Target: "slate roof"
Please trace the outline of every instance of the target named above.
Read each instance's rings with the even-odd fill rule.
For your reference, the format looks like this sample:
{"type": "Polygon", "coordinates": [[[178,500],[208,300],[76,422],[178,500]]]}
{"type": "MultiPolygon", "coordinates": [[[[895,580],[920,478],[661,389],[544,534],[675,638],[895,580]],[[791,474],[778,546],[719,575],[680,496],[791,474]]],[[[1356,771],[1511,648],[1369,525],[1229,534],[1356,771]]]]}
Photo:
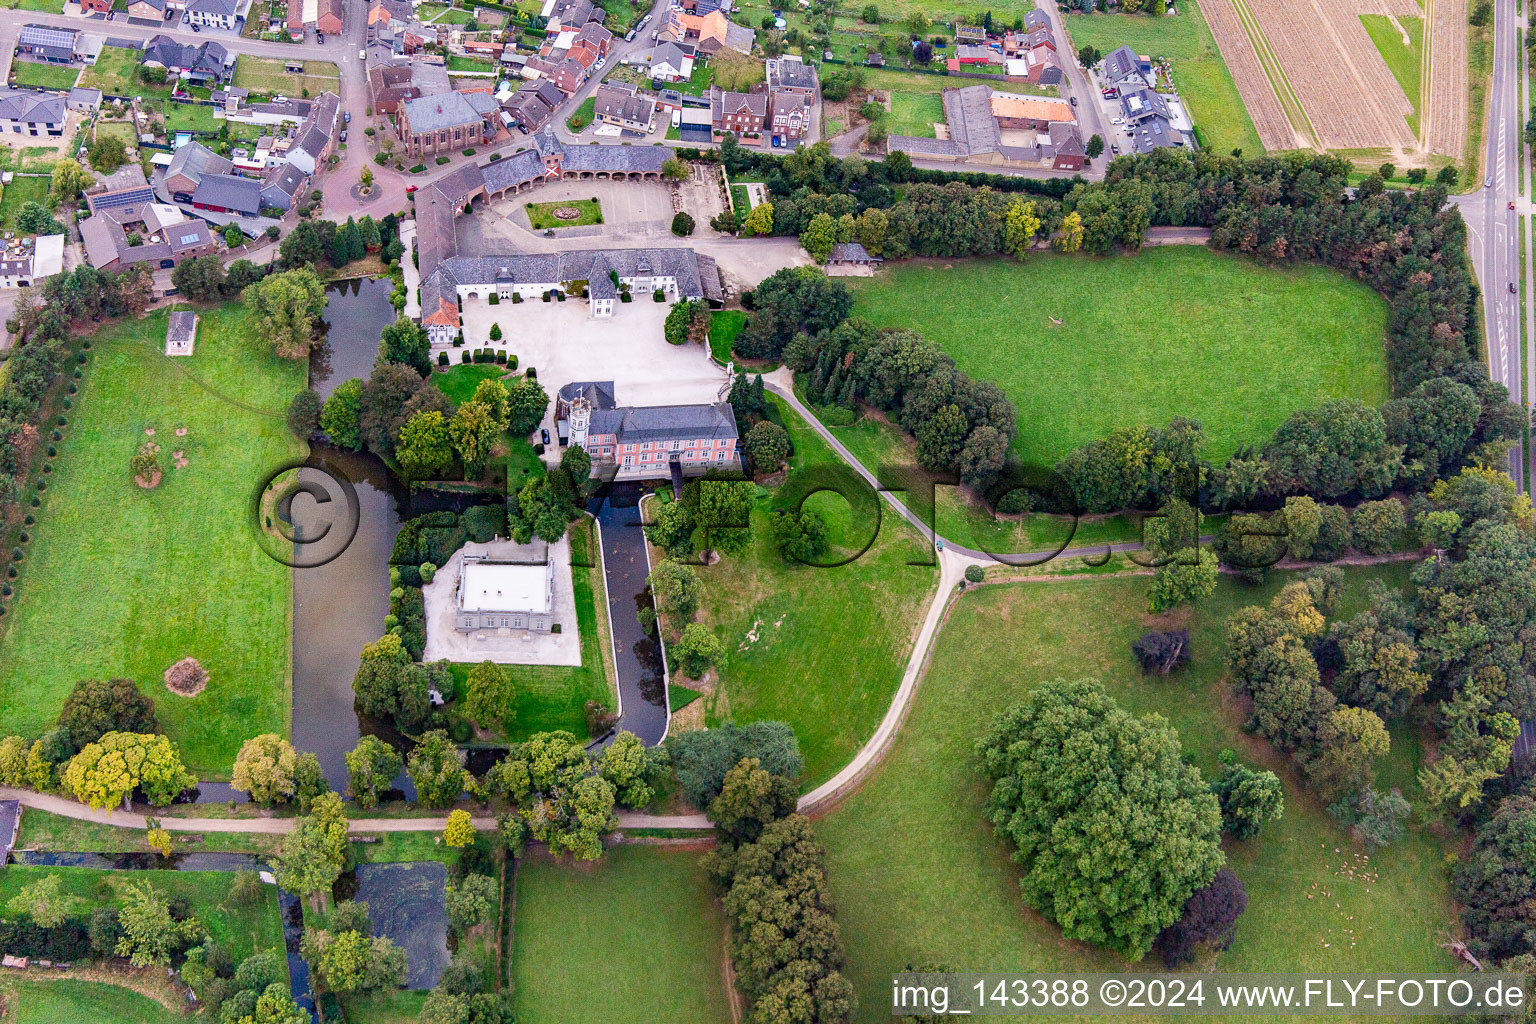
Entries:
{"type": "Polygon", "coordinates": [[[434,185],[450,203],[460,206],[485,185],[483,169],[475,163],[466,163],[454,169],[437,180],[434,185]]]}
{"type": "Polygon", "coordinates": [[[236,14],[239,5],[238,0],[188,0],[187,7],[188,12],[196,12],[233,18],[236,14]]]}
{"type": "Polygon", "coordinates": [[[654,172],[660,172],[667,159],[671,156],[671,148],[663,146],[628,146],[576,145],[565,148],[562,169],[566,171],[654,172]]]}
{"type": "Polygon", "coordinates": [[[599,381],[597,382],[571,382],[560,388],[557,394],[559,401],[567,404],[579,396],[586,398],[592,405],[595,410],[604,410],[616,408],[615,386],[613,381],[599,381]]]}
{"type": "Polygon", "coordinates": [[[564,281],[605,279],[610,268],[622,278],[633,277],[662,276],[676,278],[679,291],[685,297],[698,298],[703,296],[696,253],[688,248],[653,248],[649,249],[575,250],[557,253],[474,256],[450,256],[436,268],[456,285],[482,285],[502,281],[529,284],[556,284],[564,281]]]}
{"type": "Polygon", "coordinates": [[[177,311],[170,314],[167,333],[167,348],[190,346],[196,329],[197,317],[192,311],[177,311]]]}
{"type": "Polygon", "coordinates": [[[260,209],[261,183],[255,180],[228,174],[204,174],[193,192],[192,200],[194,204],[221,208],[251,215],[257,214],[260,209]]]}
{"type": "Polygon", "coordinates": [[[291,198],[296,195],[302,186],[306,175],[292,164],[284,163],[275,167],[268,174],[263,183],[263,189],[270,188],[278,189],[291,198]]]}
{"type": "Polygon", "coordinates": [[[436,95],[419,97],[403,101],[400,107],[413,134],[424,134],[435,131],[480,123],[481,116],[462,93],[450,92],[436,95]]]}
{"type": "Polygon", "coordinates": [[[162,33],[152,38],[145,44],[142,61],[158,63],[168,68],[173,67],[221,75],[230,62],[228,50],[219,43],[207,41],[198,46],[185,45],[162,33]]]}
{"type": "Polygon", "coordinates": [[[483,167],[483,182],[488,191],[497,192],[540,179],[548,173],[536,150],[526,149],[483,167]]]}
{"type": "Polygon", "coordinates": [[[65,99],[62,95],[41,93],[28,90],[20,90],[0,88],[0,119],[34,123],[62,123],[65,119],[65,99]]]}
{"type": "Polygon", "coordinates": [[[613,434],[619,443],[625,444],[675,440],[698,439],[724,440],[737,438],[734,413],[728,401],[710,404],[639,407],[626,407],[594,411],[589,429],[591,434],[613,434]]]}
{"type": "Polygon", "coordinates": [[[232,162],[198,142],[191,142],[177,149],[166,172],[168,178],[183,174],[196,182],[205,174],[228,174],[233,168],[232,162]]]}
{"type": "Polygon", "coordinates": [[[78,105],[83,104],[93,107],[99,105],[103,96],[99,89],[84,87],[72,87],[67,96],[67,103],[78,105]]]}
{"type": "Polygon", "coordinates": [[[597,116],[617,118],[630,123],[641,124],[649,123],[654,117],[656,102],[653,96],[640,94],[635,85],[611,84],[605,83],[599,87],[594,96],[594,111],[597,116]]]}
{"type": "Polygon", "coordinates": [[[867,263],[875,260],[860,243],[854,242],[834,244],[828,259],[829,263],[851,262],[867,263]]]}
{"type": "Polygon", "coordinates": [[[334,132],[339,110],[339,97],[334,93],[325,91],[314,105],[300,132],[298,146],[312,157],[318,158],[328,145],[334,132]]]}

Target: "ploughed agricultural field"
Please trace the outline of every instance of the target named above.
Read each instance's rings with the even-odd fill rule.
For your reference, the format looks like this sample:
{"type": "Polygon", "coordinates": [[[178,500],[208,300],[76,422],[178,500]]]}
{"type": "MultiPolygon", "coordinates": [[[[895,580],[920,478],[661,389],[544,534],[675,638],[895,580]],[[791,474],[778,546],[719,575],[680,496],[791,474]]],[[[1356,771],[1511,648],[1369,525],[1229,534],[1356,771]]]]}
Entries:
{"type": "Polygon", "coordinates": [[[257,489],[270,473],[306,450],[287,430],[283,413],[292,395],[305,387],[306,364],[276,358],[243,307],[202,309],[194,356],[171,358],[164,355],[167,312],[115,323],[95,334],[81,388],[65,418],[57,456],[20,572],[0,648],[0,718],[7,731],[34,737],[49,728],[74,683],[81,678],[128,677],[155,700],[160,723],[198,776],[227,778],[242,740],[262,732],[288,733],[291,702],[291,571],[265,554],[255,539],[254,504],[257,489]],[[205,690],[190,698],[171,693],[163,683],[164,670],[187,655],[198,659],[211,677],[205,690]],[[160,445],[161,483],[149,491],[137,485],[128,463],[144,442],[160,445]]]}
{"type": "MultiPolygon", "coordinates": [[[[1377,970],[1384,962],[1405,973],[1451,969],[1439,942],[1453,915],[1444,862],[1449,846],[1415,825],[1386,849],[1361,855],[1286,760],[1241,728],[1246,712],[1230,698],[1222,654],[1226,618],[1243,605],[1267,602],[1293,574],[1276,572],[1263,587],[1248,587],[1224,576],[1212,598],[1163,619],[1145,617],[1147,578],[1080,579],[980,587],[962,594],[937,642],[896,745],[863,786],[817,823],[848,961],[860,1003],[855,1019],[864,1024],[888,1021],[891,973],[928,959],[973,971],[1072,972],[1126,970],[1115,954],[1064,939],[1058,926],[1022,903],[1012,845],[995,836],[982,811],[987,791],[972,745],[995,717],[1043,680],[1096,677],[1121,706],[1138,715],[1161,713],[1179,733],[1181,745],[1207,780],[1214,776],[1222,748],[1233,748],[1241,761],[1275,771],[1285,783],[1285,815],[1251,840],[1225,842],[1226,861],[1245,884],[1249,902],[1229,951],[1200,958],[1187,970],[1349,972],[1377,970]],[[1149,627],[1190,629],[1193,661],[1170,678],[1141,677],[1130,646],[1149,627]]],[[[1392,722],[1392,751],[1376,762],[1378,789],[1400,788],[1411,804],[1421,797],[1414,776],[1422,749],[1403,722],[1392,722]]],[[[1409,565],[1348,569],[1347,590],[1336,619],[1351,617],[1364,606],[1369,581],[1403,586],[1409,565]]],[[[1161,972],[1163,965],[1154,953],[1129,969],[1161,972]]]]}
{"type": "Polygon", "coordinates": [[[1263,442],[1291,411],[1337,397],[1354,397],[1375,405],[1389,397],[1384,352],[1387,304],[1365,285],[1321,267],[1276,268],[1195,246],[1166,246],[1111,258],[1038,253],[1021,262],[1002,260],[910,261],[886,268],[871,279],[847,279],[857,298],[854,313],[880,326],[913,328],[937,343],[970,375],[998,383],[1017,406],[1019,431],[1012,452],[1029,465],[1049,468],[1071,450],[1121,427],[1164,424],[1178,415],[1202,422],[1207,442],[1204,456],[1221,461],[1245,444],[1263,442]]]}

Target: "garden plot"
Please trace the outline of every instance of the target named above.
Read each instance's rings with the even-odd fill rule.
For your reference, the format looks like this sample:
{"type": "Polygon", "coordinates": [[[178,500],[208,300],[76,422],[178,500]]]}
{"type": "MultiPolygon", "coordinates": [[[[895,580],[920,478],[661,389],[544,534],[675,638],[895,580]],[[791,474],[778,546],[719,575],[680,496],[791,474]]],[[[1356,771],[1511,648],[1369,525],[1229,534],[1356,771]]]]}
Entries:
{"type": "Polygon", "coordinates": [[[435,987],[449,958],[445,901],[446,869],[440,861],[362,864],[356,870],[358,889],[355,899],[367,904],[375,934],[389,938],[405,951],[408,965],[407,989],[427,990],[435,987]]]}

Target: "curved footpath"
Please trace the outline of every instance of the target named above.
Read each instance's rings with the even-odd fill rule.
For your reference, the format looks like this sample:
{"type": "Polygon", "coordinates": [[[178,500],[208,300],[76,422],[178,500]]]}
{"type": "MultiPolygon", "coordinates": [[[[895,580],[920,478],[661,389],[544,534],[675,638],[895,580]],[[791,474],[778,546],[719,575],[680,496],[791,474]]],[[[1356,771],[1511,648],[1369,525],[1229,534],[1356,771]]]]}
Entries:
{"type": "MultiPolygon", "coordinates": [[[[938,535],[890,491],[880,492],[893,509],[936,547],[940,578],[895,696],[874,733],[848,764],[829,780],[799,798],[798,811],[809,814],[822,810],[856,788],[889,750],[907,714],[939,628],[968,566],[998,563],[991,555],[953,544],[938,535]]],[[[26,806],[65,817],[136,829],[146,828],[146,814],[129,811],[96,812],[81,803],[54,795],[0,787],[0,799],[14,799],[26,806]]],[[[294,818],[164,818],[161,825],[174,832],[284,834],[292,830],[294,818]]],[[[781,369],[764,376],[766,387],[797,412],[862,477],[879,492],[879,481],[793,393],[789,370],[781,369]]],[[[434,817],[352,819],[349,826],[352,834],[442,830],[446,823],[446,814],[434,817]]],[[[634,812],[619,813],[620,829],[708,829],[713,827],[704,815],[651,815],[634,812]]],[[[1139,541],[1062,550],[1055,557],[1071,557],[1141,549],[1139,541]]],[[[472,817],[476,829],[495,829],[494,816],[472,817]]]]}

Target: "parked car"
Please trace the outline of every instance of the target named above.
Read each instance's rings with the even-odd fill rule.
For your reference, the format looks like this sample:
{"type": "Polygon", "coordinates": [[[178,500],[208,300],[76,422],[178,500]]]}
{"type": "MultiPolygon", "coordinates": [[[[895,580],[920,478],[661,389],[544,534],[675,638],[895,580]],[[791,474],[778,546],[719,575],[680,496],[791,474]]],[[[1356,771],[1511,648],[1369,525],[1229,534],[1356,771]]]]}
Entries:
{"type": "Polygon", "coordinates": [[[346,111],[348,112],[344,112],[344,123],[350,123],[351,119],[351,115],[350,111],[346,111]]]}
{"type": "Polygon", "coordinates": [[[1111,120],[1111,125],[1124,125],[1124,118],[1120,117],[1116,117],[1111,120]]]}
{"type": "Polygon", "coordinates": [[[406,190],[406,194],[411,194],[417,192],[420,186],[412,184],[408,186],[406,190]]]}
{"type": "Polygon", "coordinates": [[[317,30],[316,34],[317,44],[324,44],[325,40],[324,32],[317,30]]]}
{"type": "Polygon", "coordinates": [[[1120,154],[1121,151],[1119,146],[1116,144],[1111,144],[1111,150],[1112,154],[1120,154]]]}
{"type": "Polygon", "coordinates": [[[194,24],[191,26],[191,30],[195,33],[200,32],[200,24],[194,24]]]}
{"type": "Polygon", "coordinates": [[[344,129],[340,132],[339,141],[345,143],[347,139],[348,134],[346,129],[344,129]]]}
{"type": "Polygon", "coordinates": [[[366,49],[364,48],[359,50],[359,60],[366,60],[366,49]]]}
{"type": "Polygon", "coordinates": [[[551,442],[549,431],[546,429],[541,429],[541,442],[547,447],[551,442]]]}

